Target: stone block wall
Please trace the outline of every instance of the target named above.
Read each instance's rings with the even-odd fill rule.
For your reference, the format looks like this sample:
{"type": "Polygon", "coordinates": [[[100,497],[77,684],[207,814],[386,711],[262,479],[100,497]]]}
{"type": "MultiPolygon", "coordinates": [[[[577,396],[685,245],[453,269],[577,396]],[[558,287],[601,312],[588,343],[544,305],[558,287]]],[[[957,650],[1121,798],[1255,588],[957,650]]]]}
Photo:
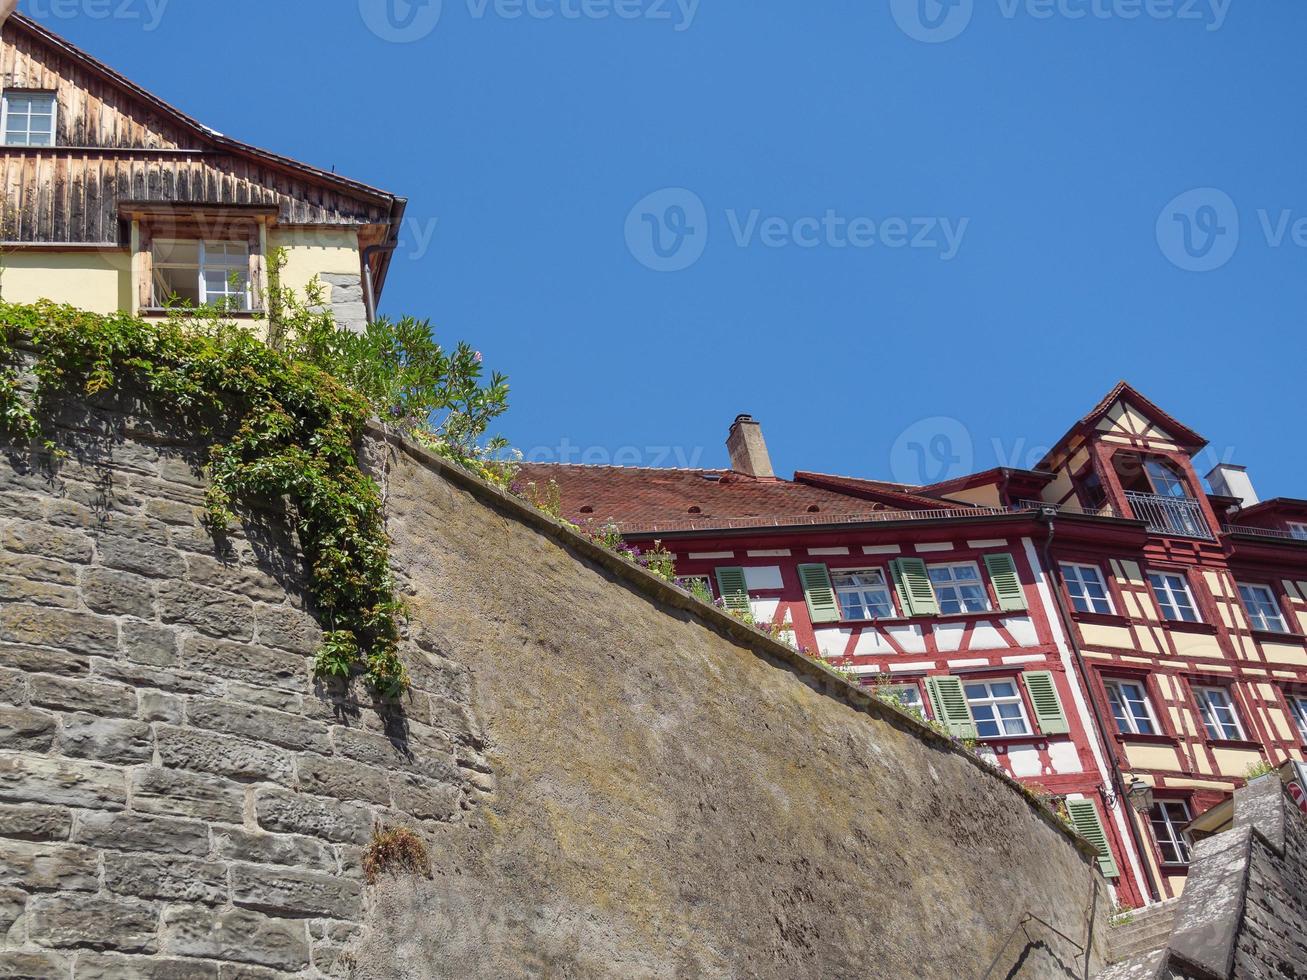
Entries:
{"type": "Polygon", "coordinates": [[[404,704],[376,706],[313,684],[310,665],[320,628],[305,607],[295,543],[272,514],[256,517],[218,544],[200,520],[203,485],[187,436],[116,405],[68,408],[61,433],[71,458],[51,463],[10,447],[0,458],[0,976],[43,978],[257,978],[343,976],[348,969],[342,953],[364,917],[365,895],[360,856],[378,823],[405,825],[427,835],[460,821],[491,784],[462,669],[432,656],[404,704]]]}
{"type": "Polygon", "coordinates": [[[1253,835],[1243,914],[1235,947],[1233,976],[1238,978],[1289,977],[1307,977],[1307,821],[1288,797],[1279,793],[1278,779],[1267,779],[1263,792],[1277,791],[1279,815],[1266,825],[1270,833],[1253,835]]]}

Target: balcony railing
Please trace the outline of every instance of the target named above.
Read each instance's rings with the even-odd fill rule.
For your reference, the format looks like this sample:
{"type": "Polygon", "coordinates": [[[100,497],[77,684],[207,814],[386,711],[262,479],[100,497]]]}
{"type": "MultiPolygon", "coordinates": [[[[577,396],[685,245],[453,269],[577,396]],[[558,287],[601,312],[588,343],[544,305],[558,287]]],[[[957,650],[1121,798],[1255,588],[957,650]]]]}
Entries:
{"type": "Polygon", "coordinates": [[[1307,544],[1307,537],[1284,530],[1241,525],[1224,525],[1223,533],[1249,535],[1288,541],[1295,541],[1307,544]]]}
{"type": "Polygon", "coordinates": [[[1126,496],[1136,519],[1145,521],[1151,532],[1165,535],[1212,540],[1214,537],[1198,501],[1192,499],[1127,491],[1126,496]]]}

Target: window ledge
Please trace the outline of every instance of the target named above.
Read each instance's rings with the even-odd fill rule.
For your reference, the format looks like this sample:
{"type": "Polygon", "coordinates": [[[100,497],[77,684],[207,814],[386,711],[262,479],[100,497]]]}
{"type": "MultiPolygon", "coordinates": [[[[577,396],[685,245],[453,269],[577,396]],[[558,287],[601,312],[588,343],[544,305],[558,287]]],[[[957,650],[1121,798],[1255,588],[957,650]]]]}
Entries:
{"type": "Polygon", "coordinates": [[[1214,748],[1219,748],[1261,751],[1262,747],[1261,743],[1254,741],[1243,739],[1213,739],[1209,737],[1206,744],[1214,748]]]}
{"type": "Polygon", "coordinates": [[[1081,612],[1073,609],[1072,614],[1075,621],[1103,625],[1110,625],[1129,626],[1131,622],[1128,617],[1114,613],[1081,612]]]}
{"type": "Polygon", "coordinates": [[[1037,748],[1042,747],[1040,743],[1045,743],[1049,742],[1049,736],[1037,733],[1026,735],[1009,735],[989,737],[980,736],[976,739],[979,745],[995,749],[1001,755],[1007,748],[1015,746],[1032,745],[1037,748]]]}
{"type": "Polygon", "coordinates": [[[1215,626],[1205,622],[1191,622],[1163,619],[1163,625],[1178,632],[1188,632],[1209,635],[1217,635],[1218,631],[1215,626]]]}
{"type": "MultiPolygon", "coordinates": [[[[216,313],[220,311],[203,308],[187,309],[176,309],[164,307],[140,307],[139,314],[145,316],[164,316],[174,313],[187,314],[216,313]]],[[[221,316],[236,319],[257,319],[266,318],[268,311],[259,309],[245,311],[235,310],[223,310],[219,312],[221,316]]]]}
{"type": "Polygon", "coordinates": [[[1269,642],[1302,642],[1307,641],[1307,635],[1293,632],[1285,632],[1270,630],[1259,630],[1255,629],[1251,631],[1253,638],[1260,641],[1269,642]]]}
{"type": "Polygon", "coordinates": [[[1179,738],[1164,734],[1137,734],[1116,732],[1116,740],[1124,744],[1134,743],[1148,745],[1168,745],[1175,746],[1179,744],[1179,738]]]}

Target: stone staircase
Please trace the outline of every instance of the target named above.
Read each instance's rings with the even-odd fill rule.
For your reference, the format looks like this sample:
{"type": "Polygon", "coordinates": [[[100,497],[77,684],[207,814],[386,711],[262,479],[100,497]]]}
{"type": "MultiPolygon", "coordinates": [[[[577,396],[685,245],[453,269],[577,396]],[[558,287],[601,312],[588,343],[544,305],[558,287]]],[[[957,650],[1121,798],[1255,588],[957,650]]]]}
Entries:
{"type": "Polygon", "coordinates": [[[1137,980],[1154,977],[1162,959],[1161,953],[1171,934],[1178,908],[1179,899],[1172,899],[1134,912],[1132,920],[1127,924],[1112,927],[1110,934],[1112,964],[1098,975],[1098,980],[1137,980]]]}

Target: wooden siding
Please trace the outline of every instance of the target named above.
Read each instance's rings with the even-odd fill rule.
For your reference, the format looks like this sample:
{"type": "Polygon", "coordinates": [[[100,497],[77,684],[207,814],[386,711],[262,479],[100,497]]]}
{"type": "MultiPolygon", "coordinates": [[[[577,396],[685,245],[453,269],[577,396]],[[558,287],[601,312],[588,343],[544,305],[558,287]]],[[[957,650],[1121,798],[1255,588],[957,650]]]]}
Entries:
{"type": "Polygon", "coordinates": [[[383,193],[351,192],[350,187],[301,166],[252,150],[248,154],[221,137],[212,138],[173,116],[171,110],[104,76],[69,50],[48,41],[20,19],[6,23],[0,42],[0,81],[7,88],[55,90],[58,103],[56,148],[0,147],[0,186],[5,194],[0,240],[25,243],[127,244],[127,232],[118,213],[122,201],[222,205],[276,205],[282,224],[383,225],[390,221],[393,198],[383,193]]]}

